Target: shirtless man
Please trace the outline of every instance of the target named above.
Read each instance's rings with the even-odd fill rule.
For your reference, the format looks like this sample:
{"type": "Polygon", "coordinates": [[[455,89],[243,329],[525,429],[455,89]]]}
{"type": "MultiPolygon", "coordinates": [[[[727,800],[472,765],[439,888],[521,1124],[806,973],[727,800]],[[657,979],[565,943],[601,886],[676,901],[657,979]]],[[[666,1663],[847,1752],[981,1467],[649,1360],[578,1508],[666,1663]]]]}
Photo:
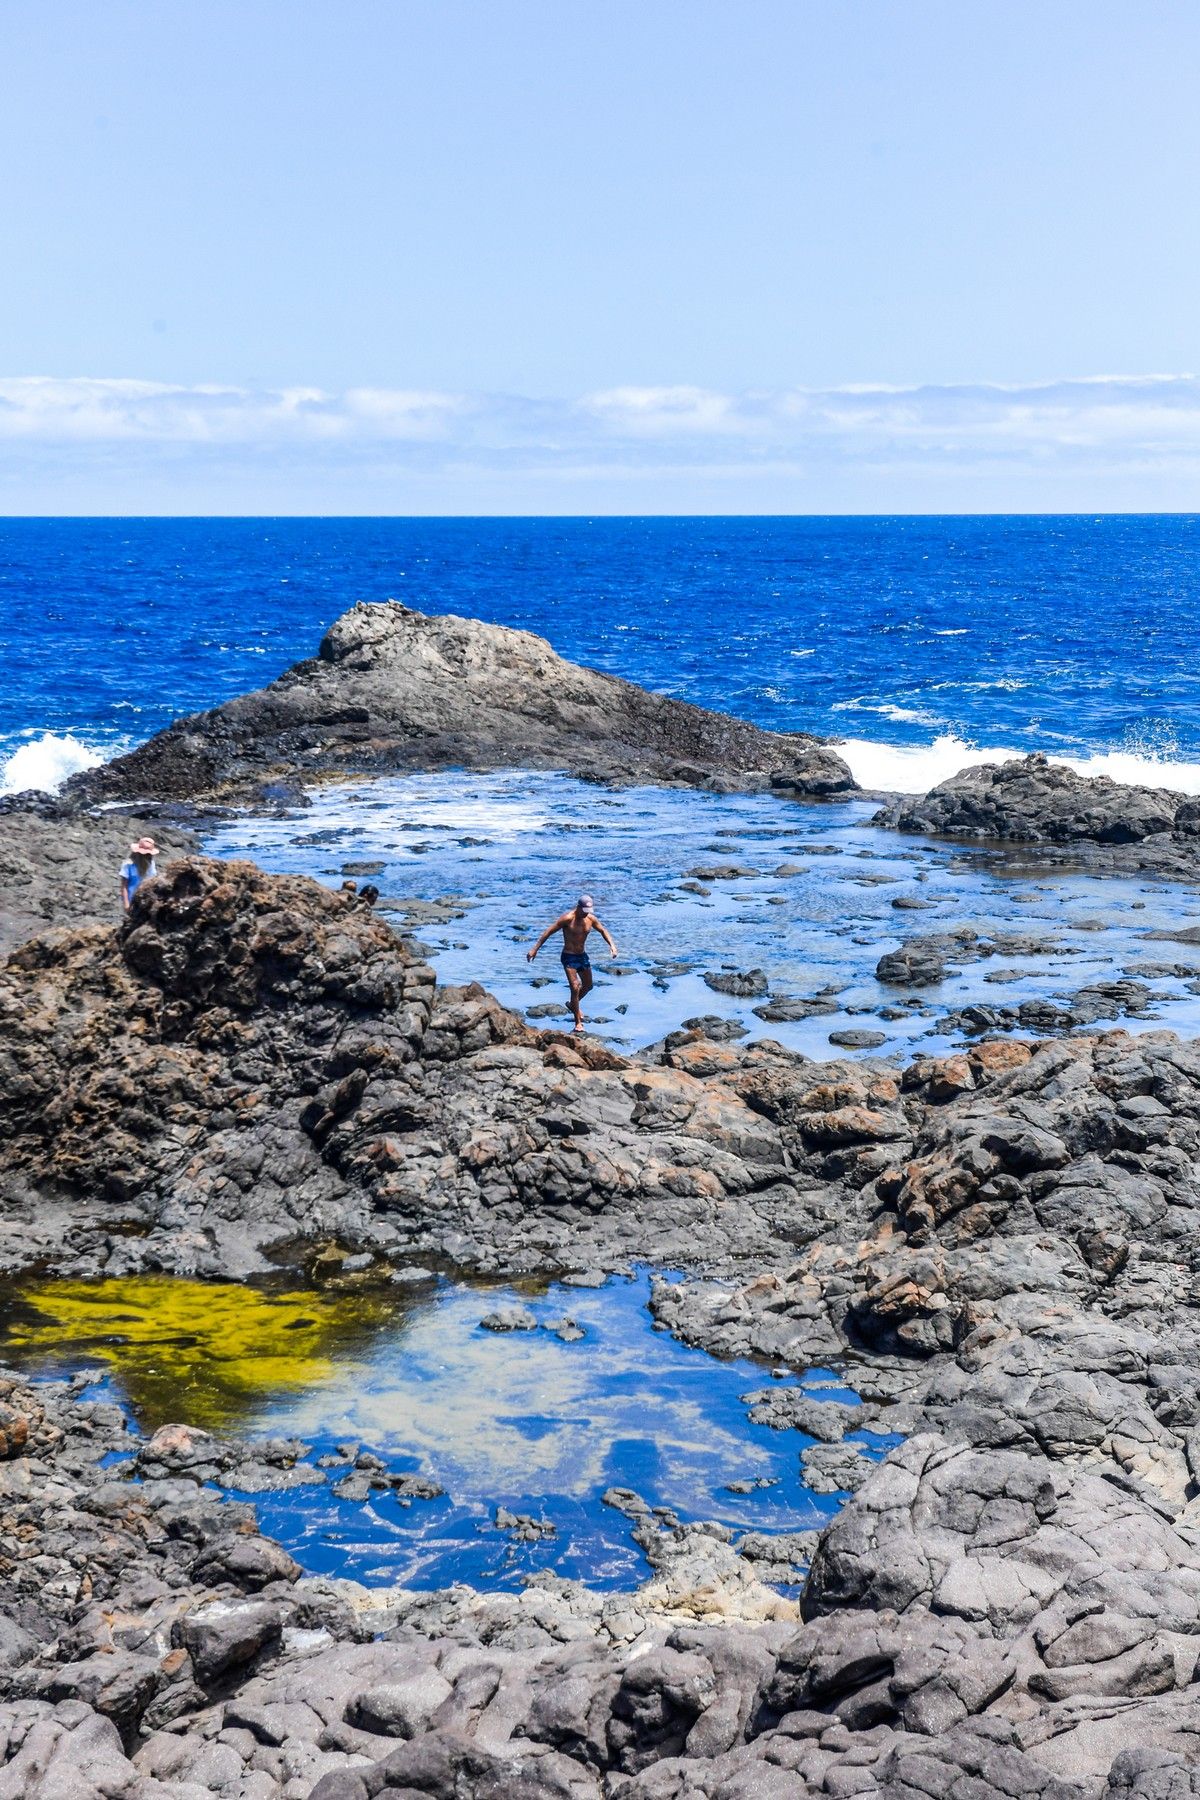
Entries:
{"type": "Polygon", "coordinates": [[[574,909],[563,914],[543,932],[535,945],[527,953],[527,959],[531,964],[546,941],[560,930],[564,936],[561,959],[570,989],[570,1008],[574,1018],[574,1032],[584,1031],[581,1003],[593,987],[592,967],[585,946],[589,934],[594,928],[607,944],[613,957],[617,956],[617,948],[609,933],[593,912],[594,901],[590,895],[584,894],[579,898],[574,909]]]}

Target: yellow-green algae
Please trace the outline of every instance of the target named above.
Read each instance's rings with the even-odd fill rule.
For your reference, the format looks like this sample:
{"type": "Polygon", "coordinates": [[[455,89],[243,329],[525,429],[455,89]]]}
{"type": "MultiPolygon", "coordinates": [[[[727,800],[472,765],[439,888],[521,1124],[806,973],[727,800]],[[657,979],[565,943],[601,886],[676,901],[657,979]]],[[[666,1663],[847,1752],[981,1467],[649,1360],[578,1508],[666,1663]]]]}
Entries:
{"type": "Polygon", "coordinates": [[[240,1430],[282,1396],[296,1396],[347,1376],[347,1363],[367,1352],[382,1330],[403,1328],[406,1308],[396,1296],[367,1288],[332,1292],[210,1283],[173,1276],[145,1276],[93,1281],[49,1280],[24,1286],[0,1314],[0,1361],[30,1372],[49,1373],[86,1364],[103,1367],[118,1384],[140,1427],[147,1432],[177,1418],[216,1431],[240,1430]]]}

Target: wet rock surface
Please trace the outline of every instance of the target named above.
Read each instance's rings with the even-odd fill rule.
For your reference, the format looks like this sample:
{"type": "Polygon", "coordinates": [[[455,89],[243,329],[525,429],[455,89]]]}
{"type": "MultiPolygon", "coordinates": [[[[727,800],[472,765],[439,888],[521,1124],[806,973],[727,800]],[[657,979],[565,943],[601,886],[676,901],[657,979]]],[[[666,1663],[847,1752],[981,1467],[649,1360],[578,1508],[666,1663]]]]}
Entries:
{"type": "MultiPolygon", "coordinates": [[[[1200,1049],[1167,1033],[1098,1032],[1046,1042],[991,1041],[909,1065],[809,1061],[768,1042],[717,1042],[686,1030],[641,1059],[529,1029],[478,989],[440,990],[417,955],[349,894],[186,857],[140,895],[128,923],[25,944],[0,974],[0,1267],[94,1274],[144,1268],[245,1274],[290,1243],[336,1238],[346,1256],[443,1258],[473,1269],[597,1274],[638,1256],[691,1271],[654,1289],[656,1318],[686,1340],[788,1369],[842,1366],[862,1405],[835,1407],[766,1383],[748,1401],[796,1439],[812,1484],[850,1497],[815,1545],[680,1521],[614,1489],[654,1572],[636,1593],[602,1594],[544,1575],[518,1595],[381,1593],[306,1578],[258,1529],[253,1508],[203,1486],[230,1465],[286,1480],[294,1444],[225,1447],[173,1426],[142,1447],[78,1382],[0,1390],[0,1796],[129,1795],[131,1800],[491,1793],[723,1800],[802,1794],[1188,1795],[1196,1790],[1195,1678],[1200,1647],[1200,1319],[1196,1307],[1200,1049]],[[864,1427],[906,1439],[875,1467],[855,1447],[864,1427]],[[114,1449],[132,1458],[133,1475],[100,1467],[114,1449]],[[764,1584],[803,1575],[798,1595],[764,1584]]],[[[332,1480],[372,1477],[347,1456],[332,1480]]],[[[537,1517],[514,1514],[508,1532],[538,1530],[537,1517]]]]}
{"type": "Polygon", "coordinates": [[[452,767],[566,769],[599,779],[677,783],[685,786],[773,789],[802,798],[850,792],[857,784],[837,753],[816,737],[767,733],[751,724],[647,692],[626,681],[565,662],[538,636],[453,616],[431,617],[390,602],[356,605],[334,622],[314,659],[297,664],[266,689],[182,720],[123,757],[72,779],[71,790],[89,801],[137,797],[187,801],[250,793],[279,780],[452,767]]]}
{"type": "Polygon", "coordinates": [[[1020,841],[1029,844],[1086,847],[1099,845],[1116,852],[1141,847],[1143,854],[1112,858],[1114,866],[1157,866],[1174,873],[1200,874],[1200,799],[1167,790],[1132,786],[1103,777],[1085,777],[1039,753],[1019,759],[965,769],[921,797],[900,797],[877,815],[876,822],[908,832],[1020,841]]]}

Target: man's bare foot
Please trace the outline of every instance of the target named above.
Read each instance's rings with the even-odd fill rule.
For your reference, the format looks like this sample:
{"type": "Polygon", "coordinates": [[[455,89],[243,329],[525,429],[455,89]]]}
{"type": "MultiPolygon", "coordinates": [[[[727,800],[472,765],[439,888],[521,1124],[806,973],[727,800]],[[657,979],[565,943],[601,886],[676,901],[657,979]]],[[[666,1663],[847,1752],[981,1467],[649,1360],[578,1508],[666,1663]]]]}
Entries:
{"type": "Polygon", "coordinates": [[[581,1033],[585,1031],[585,1025],[582,1019],[577,1019],[574,1024],[573,1029],[573,1033],[581,1033]]]}

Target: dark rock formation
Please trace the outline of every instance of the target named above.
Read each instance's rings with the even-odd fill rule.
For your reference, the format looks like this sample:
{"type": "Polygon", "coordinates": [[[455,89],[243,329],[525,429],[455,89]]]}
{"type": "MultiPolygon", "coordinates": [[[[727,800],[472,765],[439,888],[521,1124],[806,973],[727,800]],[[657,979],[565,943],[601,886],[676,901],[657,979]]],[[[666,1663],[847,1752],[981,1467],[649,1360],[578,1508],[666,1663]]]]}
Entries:
{"type": "Polygon", "coordinates": [[[734,1237],[739,1257],[781,1251],[807,1212],[782,1181],[786,1161],[777,1128],[729,1088],[711,1092],[687,1063],[724,1052],[698,1038],[662,1068],[631,1063],[593,1043],[530,1030],[478,988],[435,991],[433,972],[352,894],[328,892],[305,878],[267,878],[250,865],[185,858],[140,892],[120,932],[96,929],[25,944],[0,971],[0,1271],[47,1264],[81,1273],[151,1267],[225,1277],[263,1268],[266,1253],[293,1240],[331,1238],[376,1252],[431,1250],[482,1269],[610,1266],[654,1240],[659,1253],[726,1260],[734,1237]],[[730,1232],[729,1200],[745,1215],[730,1232]]]}
{"type": "Polygon", "coordinates": [[[704,974],[703,979],[712,990],[735,997],[752,998],[764,996],[768,990],[768,982],[765,974],[760,968],[747,971],[732,971],[704,974]]]}
{"type": "Polygon", "coordinates": [[[1190,1504],[1193,1479],[1188,1447],[1200,1416],[1200,1317],[1192,1292],[1200,1248],[1195,1162],[1200,1146],[1200,1052],[1160,1032],[1134,1038],[1114,1033],[1042,1045],[990,1041],[961,1056],[917,1061],[903,1075],[897,1102],[869,1107],[862,1076],[856,1093],[848,1072],[823,1097],[826,1119],[793,1110],[784,1137],[831,1145],[828,1174],[859,1190],[837,1226],[825,1225],[791,1269],[764,1273],[733,1296],[725,1287],[659,1286],[655,1303],[659,1317],[691,1339],[730,1354],[754,1352],[800,1366],[860,1347],[874,1360],[853,1382],[896,1429],[929,1428],[982,1449],[1016,1449],[1032,1457],[1087,1464],[1175,1509],[1190,1504]],[[836,1113],[854,1118],[859,1148],[836,1163],[836,1113]]]}
{"type": "MultiPolygon", "coordinates": [[[[654,1572],[635,1594],[597,1594],[545,1575],[520,1595],[382,1594],[302,1580],[244,1503],[222,1503],[205,1481],[296,1478],[294,1444],[236,1449],[172,1427],[139,1450],[137,1484],[98,1466],[124,1435],[119,1416],[69,1386],[0,1390],[0,1800],[79,1794],[186,1800],[216,1792],[263,1800],[379,1794],[575,1796],[592,1800],[767,1800],[798,1795],[1190,1796],[1200,1788],[1194,1696],[1200,1641],[1200,1186],[1200,1049],[1165,1032],[1097,1034],[1038,1044],[994,1041],[909,1066],[810,1062],[766,1041],[744,1045],[683,1031],[640,1060],[526,1028],[479,989],[438,991],[428,968],[355,898],[243,866],[184,859],[140,894],[128,924],[28,943],[0,973],[0,1267],[121,1272],[141,1266],[236,1274],[290,1240],[329,1237],[380,1256],[439,1256],[481,1269],[594,1272],[639,1255],[686,1266],[692,1279],[655,1284],[656,1317],[689,1342],[795,1369],[842,1363],[863,1404],[821,1413],[796,1386],[755,1388],[747,1399],[770,1424],[836,1440],[797,1446],[814,1487],[852,1496],[816,1546],[676,1521],[613,1489],[654,1572]],[[761,1581],[812,1557],[799,1607],[761,1581]],[[856,1437],[863,1427],[909,1437],[875,1468],[856,1437]]],[[[349,1461],[334,1479],[373,1479],[349,1461]]]]}
{"type": "Polygon", "coordinates": [[[430,617],[390,602],[356,605],[334,622],[315,659],[298,664],[265,689],[180,721],[125,756],[71,779],[71,791],[90,800],[136,797],[160,800],[247,795],[274,781],[449,767],[564,769],[591,779],[652,782],[729,789],[769,788],[803,797],[841,794],[856,787],[847,766],[822,740],[802,734],[783,735],[642,690],[629,682],[566,662],[537,636],[454,616],[430,617]]]}
{"type": "Polygon", "coordinates": [[[1165,790],[1124,785],[1105,777],[1086,777],[1037,754],[1002,764],[987,764],[963,770],[922,797],[901,799],[877,815],[875,823],[895,826],[902,831],[1055,844],[1094,843],[1119,847],[1163,839],[1195,852],[1200,838],[1200,800],[1165,790]]]}
{"type": "Polygon", "coordinates": [[[878,961],[875,973],[879,981],[895,985],[912,986],[936,984],[944,978],[946,966],[936,947],[917,940],[911,940],[896,951],[885,953],[878,961]]]}
{"type": "Polygon", "coordinates": [[[176,1247],[171,1266],[237,1270],[255,1265],[261,1241],[336,1230],[346,1188],[320,1150],[340,1114],[368,1084],[367,1070],[401,1069],[427,1024],[434,978],[354,896],[329,894],[310,881],[271,881],[249,866],[187,859],[141,888],[119,932],[99,928],[25,944],[0,971],[3,1113],[0,1135],[0,1190],[6,1201],[0,1235],[24,1262],[58,1249],[68,1216],[71,1235],[160,1228],[176,1247]],[[24,1253],[19,1248],[23,1195],[33,1201],[24,1253]]]}

